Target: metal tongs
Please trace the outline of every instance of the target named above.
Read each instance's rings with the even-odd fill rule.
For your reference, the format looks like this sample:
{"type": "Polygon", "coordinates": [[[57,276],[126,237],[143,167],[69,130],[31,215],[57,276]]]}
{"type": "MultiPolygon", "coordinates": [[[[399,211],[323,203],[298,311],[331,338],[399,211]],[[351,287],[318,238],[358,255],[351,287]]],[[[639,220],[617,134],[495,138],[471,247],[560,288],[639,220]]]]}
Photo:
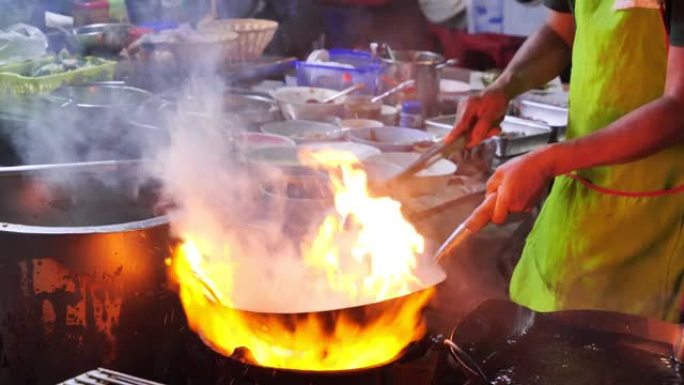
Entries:
{"type": "Polygon", "coordinates": [[[448,158],[453,154],[464,149],[466,141],[464,137],[461,137],[452,142],[448,143],[443,139],[437,142],[432,146],[421,156],[407,168],[389,180],[388,184],[395,183],[404,180],[413,176],[421,171],[430,167],[438,161],[442,159],[448,158]]]}

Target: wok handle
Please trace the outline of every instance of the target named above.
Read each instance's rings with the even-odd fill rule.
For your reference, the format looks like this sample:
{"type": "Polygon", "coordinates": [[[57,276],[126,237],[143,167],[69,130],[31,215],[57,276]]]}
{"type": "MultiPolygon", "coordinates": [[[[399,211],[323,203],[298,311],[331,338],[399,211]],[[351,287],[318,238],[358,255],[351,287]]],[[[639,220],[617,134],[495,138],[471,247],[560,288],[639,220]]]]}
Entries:
{"type": "Polygon", "coordinates": [[[486,385],[490,385],[491,383],[481,368],[476,362],[465,350],[449,339],[445,339],[443,342],[447,347],[452,358],[463,368],[468,379],[475,384],[486,385]]]}
{"type": "Polygon", "coordinates": [[[678,335],[677,340],[674,345],[674,356],[678,361],[683,362],[684,358],[684,324],[680,324],[679,327],[679,331],[678,335]]]}

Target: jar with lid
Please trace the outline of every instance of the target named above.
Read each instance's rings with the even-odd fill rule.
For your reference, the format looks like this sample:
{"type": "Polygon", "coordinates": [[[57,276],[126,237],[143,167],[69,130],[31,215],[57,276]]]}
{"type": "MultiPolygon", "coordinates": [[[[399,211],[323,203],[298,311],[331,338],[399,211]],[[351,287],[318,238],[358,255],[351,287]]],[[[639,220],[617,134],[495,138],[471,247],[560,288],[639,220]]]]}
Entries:
{"type": "Polygon", "coordinates": [[[424,124],[423,113],[423,109],[422,105],[419,101],[415,100],[410,100],[402,103],[399,121],[400,121],[399,125],[403,127],[410,128],[422,129],[424,124]]]}

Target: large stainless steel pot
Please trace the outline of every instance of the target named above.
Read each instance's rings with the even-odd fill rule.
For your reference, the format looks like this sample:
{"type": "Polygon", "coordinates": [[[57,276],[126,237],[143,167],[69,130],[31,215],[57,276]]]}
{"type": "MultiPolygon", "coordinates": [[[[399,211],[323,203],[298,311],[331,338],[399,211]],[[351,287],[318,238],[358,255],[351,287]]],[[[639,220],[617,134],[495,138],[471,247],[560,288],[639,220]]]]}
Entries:
{"type": "Polygon", "coordinates": [[[68,171],[51,168],[50,172],[0,173],[0,251],[0,379],[0,384],[53,384],[98,366],[107,366],[133,373],[148,373],[159,351],[159,341],[176,331],[166,327],[165,319],[172,316],[176,296],[166,289],[166,272],[164,260],[169,254],[167,219],[155,213],[153,188],[139,183],[132,168],[116,168],[87,172],[81,169],[68,171]]]}
{"type": "Polygon", "coordinates": [[[399,50],[397,51],[392,51],[394,57],[382,56],[382,60],[387,66],[387,76],[397,84],[411,79],[415,80],[417,99],[422,103],[424,111],[425,117],[430,117],[438,115],[439,111],[438,105],[439,89],[441,77],[441,70],[444,66],[457,64],[455,60],[446,60],[442,55],[427,51],[399,50]]]}

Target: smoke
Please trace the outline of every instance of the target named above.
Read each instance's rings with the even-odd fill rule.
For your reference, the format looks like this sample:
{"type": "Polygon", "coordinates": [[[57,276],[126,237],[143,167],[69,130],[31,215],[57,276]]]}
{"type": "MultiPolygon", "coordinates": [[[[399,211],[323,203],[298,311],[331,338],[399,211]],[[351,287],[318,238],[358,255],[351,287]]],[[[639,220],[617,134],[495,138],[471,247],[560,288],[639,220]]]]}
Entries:
{"type": "Polygon", "coordinates": [[[264,186],[283,183],[287,176],[278,169],[254,165],[244,161],[249,149],[234,138],[245,131],[245,127],[237,117],[223,115],[222,109],[223,89],[220,78],[203,76],[192,78],[182,93],[188,97],[181,99],[171,121],[169,146],[158,153],[148,172],[162,180],[164,198],[175,203],[170,214],[173,233],[184,240],[190,239],[199,245],[207,266],[217,266],[216,272],[225,266],[231,266],[232,271],[219,275],[208,271],[219,292],[231,305],[244,309],[273,312],[288,312],[294,309],[322,305],[330,300],[329,293],[314,288],[321,283],[313,280],[301,260],[297,230],[301,230],[301,223],[291,223],[293,211],[305,210],[307,217],[317,216],[303,207],[291,207],[283,200],[265,198],[264,186]]]}
{"type": "MultiPolygon", "coordinates": [[[[202,51],[199,44],[183,45],[188,51],[176,52],[179,66],[190,75],[183,86],[148,117],[149,121],[133,126],[126,124],[145,103],[123,104],[107,111],[91,110],[62,103],[44,103],[32,107],[32,119],[25,130],[12,136],[15,146],[26,163],[58,163],[141,157],[144,161],[123,182],[111,173],[93,172],[87,179],[92,184],[92,179],[136,200],[144,184],[154,180],[160,186],[158,205],[166,207],[173,235],[182,240],[193,242],[201,252],[203,275],[209,278],[222,300],[239,309],[271,313],[308,312],[343,308],[372,302],[375,298],[357,296],[356,302],[350,300],[349,293],[331,287],[328,279],[331,272],[306,262],[306,248],[310,247],[323,218],[332,212],[332,199],[285,199],[291,179],[321,178],[318,174],[293,175],[281,169],[248,161],[249,144],[237,138],[248,129],[238,116],[227,114],[224,109],[225,86],[218,63],[224,62],[221,50],[202,51]],[[160,129],[147,129],[148,124],[160,129]]],[[[84,187],[83,172],[54,174],[48,181],[69,197],[91,195],[84,187]]],[[[340,263],[341,274],[355,278],[351,286],[360,287],[370,268],[368,260],[340,263]]],[[[342,241],[337,254],[350,257],[353,242],[342,241]]],[[[120,206],[101,206],[100,210],[122,210],[120,206]]]]}

